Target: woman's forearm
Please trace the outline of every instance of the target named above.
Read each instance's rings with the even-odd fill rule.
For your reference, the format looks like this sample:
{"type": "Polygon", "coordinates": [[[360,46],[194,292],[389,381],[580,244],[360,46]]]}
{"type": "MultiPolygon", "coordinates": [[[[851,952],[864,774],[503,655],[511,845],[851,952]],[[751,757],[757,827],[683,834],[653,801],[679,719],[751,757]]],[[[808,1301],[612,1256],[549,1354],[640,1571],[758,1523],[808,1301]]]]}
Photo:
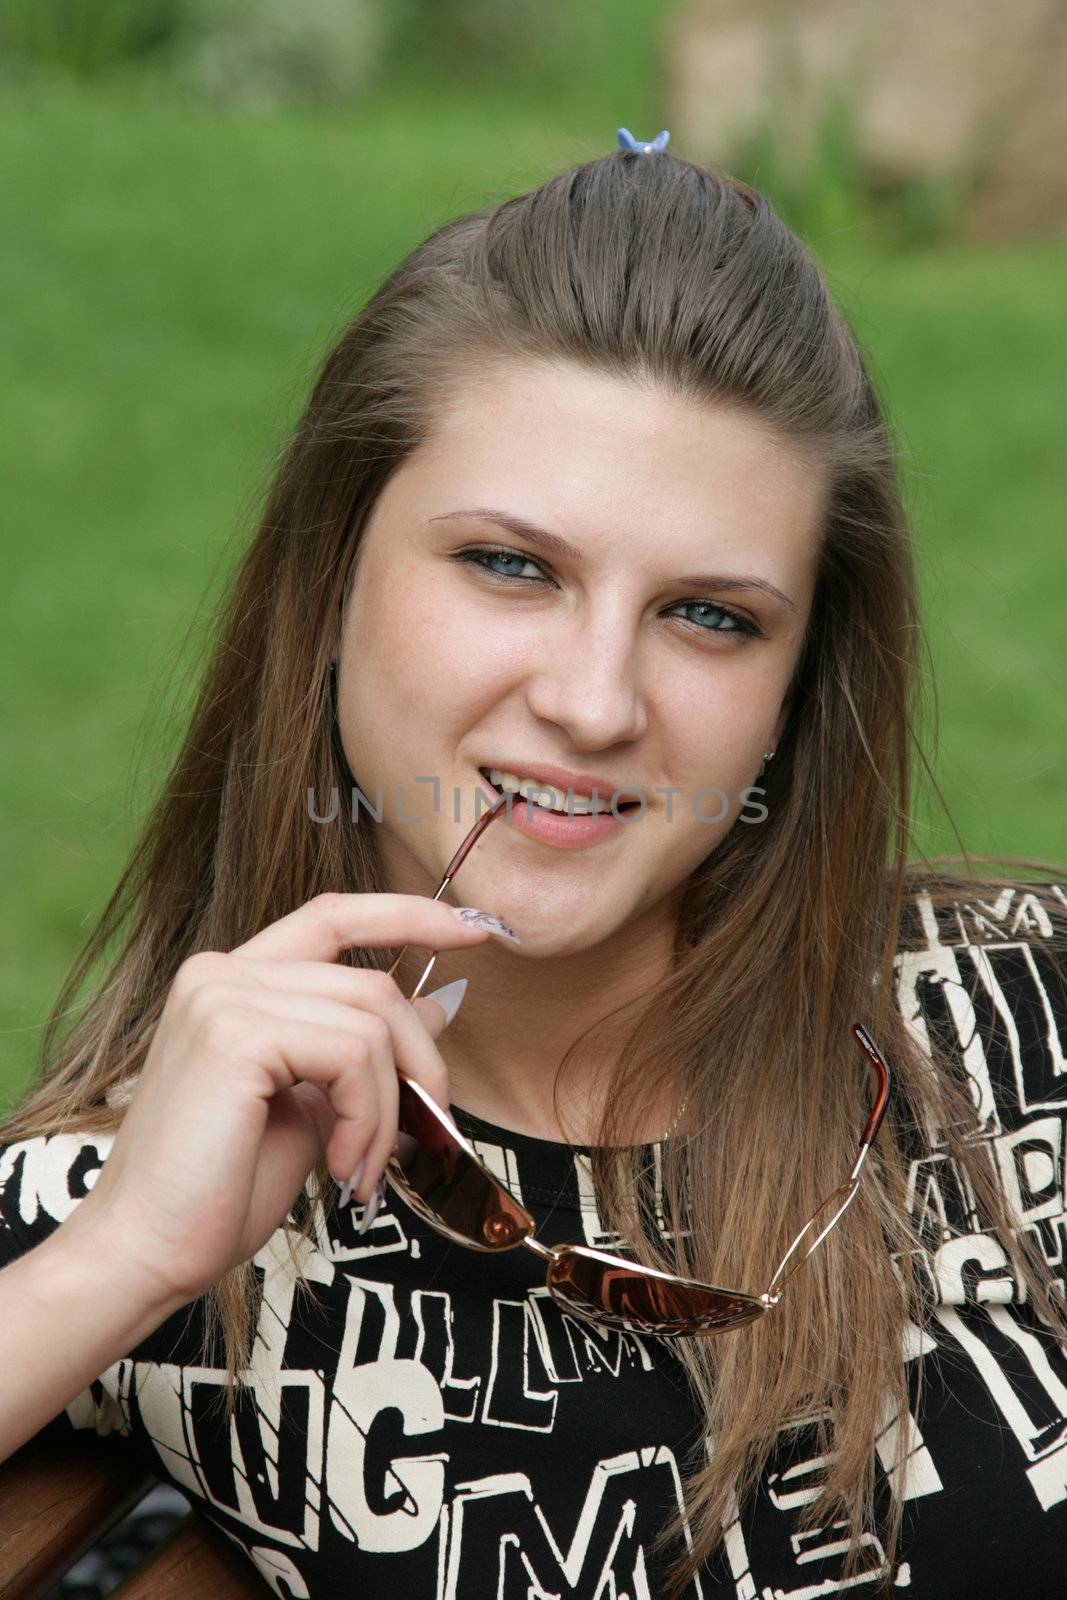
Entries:
{"type": "Polygon", "coordinates": [[[5,1460],[46,1424],[97,1377],[157,1328],[178,1307],[153,1303],[150,1287],[91,1228],[80,1226],[77,1212],[42,1242],[0,1271],[0,1460],[5,1460]]]}

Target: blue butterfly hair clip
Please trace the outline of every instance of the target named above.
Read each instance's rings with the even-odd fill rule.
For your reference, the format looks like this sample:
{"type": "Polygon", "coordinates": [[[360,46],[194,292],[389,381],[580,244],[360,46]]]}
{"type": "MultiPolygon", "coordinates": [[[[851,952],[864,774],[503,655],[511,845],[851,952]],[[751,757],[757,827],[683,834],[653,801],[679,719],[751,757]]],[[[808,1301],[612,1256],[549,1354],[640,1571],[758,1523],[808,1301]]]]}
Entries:
{"type": "Polygon", "coordinates": [[[662,130],[652,142],[638,141],[627,128],[622,127],[617,130],[617,142],[620,149],[646,154],[663,150],[667,145],[669,138],[669,130],[662,130]]]}

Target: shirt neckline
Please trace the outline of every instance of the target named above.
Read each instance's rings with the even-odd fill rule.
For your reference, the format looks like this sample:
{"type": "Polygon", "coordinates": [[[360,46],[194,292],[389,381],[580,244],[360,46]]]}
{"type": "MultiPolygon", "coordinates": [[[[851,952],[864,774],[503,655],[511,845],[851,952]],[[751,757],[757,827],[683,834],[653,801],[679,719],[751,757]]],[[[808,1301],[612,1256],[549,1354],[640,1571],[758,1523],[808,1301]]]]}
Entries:
{"type": "MultiPolygon", "coordinates": [[[[450,1112],[459,1130],[474,1146],[479,1155],[523,1203],[549,1204],[553,1210],[583,1212],[595,1218],[598,1214],[590,1157],[595,1147],[542,1138],[500,1126],[451,1104],[450,1112]],[[495,1155],[492,1146],[503,1155],[495,1155]]],[[[617,1148],[642,1151],[645,1163],[651,1166],[657,1162],[657,1150],[665,1141],[617,1148]]]]}
{"type": "MultiPolygon", "coordinates": [[[[513,1130],[490,1122],[451,1103],[449,1111],[463,1135],[476,1140],[485,1140],[511,1148],[518,1153],[524,1153],[532,1159],[549,1159],[560,1154],[589,1156],[595,1147],[587,1145],[573,1145],[563,1141],[550,1140],[513,1130]]],[[[661,1140],[608,1148],[635,1149],[651,1152],[665,1145],[667,1141],[661,1140]]]]}

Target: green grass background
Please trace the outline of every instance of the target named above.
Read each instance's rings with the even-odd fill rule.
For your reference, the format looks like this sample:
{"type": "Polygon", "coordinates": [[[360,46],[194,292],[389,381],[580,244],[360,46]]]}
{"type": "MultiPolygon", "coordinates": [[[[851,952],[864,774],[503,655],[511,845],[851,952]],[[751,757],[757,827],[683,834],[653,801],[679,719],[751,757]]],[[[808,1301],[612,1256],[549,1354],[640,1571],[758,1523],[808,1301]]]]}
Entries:
{"type": "MultiPolygon", "coordinates": [[[[197,664],[198,629],[246,534],[273,461],[329,342],[388,268],[441,220],[534,184],[549,172],[612,148],[619,122],[649,136],[665,124],[648,55],[636,35],[555,95],[507,86],[450,94],[439,85],[390,82],[348,112],[230,113],[180,101],[153,84],[9,86],[0,98],[0,292],[0,441],[4,714],[0,734],[5,891],[0,902],[0,1104],[14,1102],[26,1081],[40,1024],[78,948],[107,899],[181,729],[176,662],[197,664]]],[[[1064,610],[1067,589],[1063,377],[1067,362],[1064,243],[1034,242],[1002,247],[889,245],[861,215],[807,235],[872,361],[903,451],[942,715],[941,738],[930,759],[968,848],[1065,858],[1064,610]]],[[[918,840],[928,852],[958,847],[942,815],[917,797],[918,840]]]]}

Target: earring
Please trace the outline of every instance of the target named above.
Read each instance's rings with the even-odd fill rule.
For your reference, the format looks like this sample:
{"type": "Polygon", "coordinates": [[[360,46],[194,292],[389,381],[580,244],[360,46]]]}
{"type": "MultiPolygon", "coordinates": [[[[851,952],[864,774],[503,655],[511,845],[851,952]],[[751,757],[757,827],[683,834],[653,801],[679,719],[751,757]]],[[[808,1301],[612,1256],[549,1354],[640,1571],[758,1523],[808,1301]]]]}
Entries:
{"type": "Polygon", "coordinates": [[[768,761],[772,760],[776,750],[772,749],[763,752],[763,761],[756,778],[761,777],[768,761]]]}

